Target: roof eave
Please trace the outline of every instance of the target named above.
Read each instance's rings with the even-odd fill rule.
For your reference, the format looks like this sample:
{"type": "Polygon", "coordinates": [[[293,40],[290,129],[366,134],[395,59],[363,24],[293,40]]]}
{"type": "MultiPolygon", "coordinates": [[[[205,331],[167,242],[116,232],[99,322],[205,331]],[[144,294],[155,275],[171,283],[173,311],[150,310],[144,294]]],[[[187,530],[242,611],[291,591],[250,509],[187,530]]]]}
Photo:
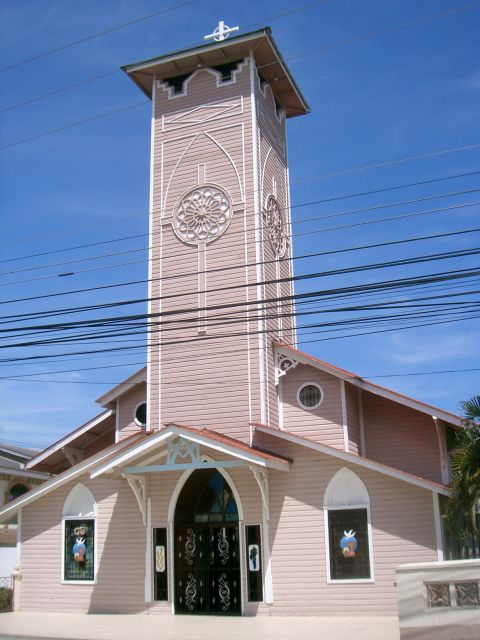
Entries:
{"type": "Polygon", "coordinates": [[[456,427],[463,427],[462,418],[446,411],[438,407],[433,406],[390,389],[369,381],[354,373],[337,367],[303,352],[295,348],[274,340],[274,348],[280,350],[287,350],[295,354],[295,355],[302,364],[313,366],[325,372],[342,379],[364,390],[399,403],[448,423],[456,427]]]}
{"type": "MultiPolygon", "coordinates": [[[[310,108],[280,53],[278,48],[272,36],[270,27],[265,27],[259,30],[230,38],[220,42],[203,44],[187,49],[177,51],[161,56],[136,63],[121,66],[122,70],[129,76],[148,98],[152,97],[151,87],[146,87],[138,76],[150,76],[153,82],[155,71],[147,72],[160,65],[165,65],[183,60],[190,57],[194,57],[228,48],[233,45],[240,45],[245,43],[259,41],[263,38],[267,40],[276,59],[272,64],[279,64],[298,101],[300,108],[288,107],[289,113],[287,117],[293,117],[310,113],[310,108]]],[[[256,49],[258,43],[251,48],[256,49]]]]}

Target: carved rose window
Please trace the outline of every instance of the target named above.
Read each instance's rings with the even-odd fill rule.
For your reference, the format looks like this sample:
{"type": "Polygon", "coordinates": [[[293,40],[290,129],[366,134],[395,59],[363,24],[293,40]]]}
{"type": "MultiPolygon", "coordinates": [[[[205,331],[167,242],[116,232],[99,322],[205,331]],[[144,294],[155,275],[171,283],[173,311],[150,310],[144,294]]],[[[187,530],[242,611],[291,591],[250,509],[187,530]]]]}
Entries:
{"type": "Polygon", "coordinates": [[[270,243],[275,253],[279,257],[284,257],[287,247],[287,239],[286,226],[282,209],[281,209],[277,200],[272,194],[267,199],[264,212],[264,216],[268,231],[270,243]]]}
{"type": "Polygon", "coordinates": [[[232,218],[232,211],[229,198],[223,190],[214,186],[202,186],[192,190],[183,196],[178,204],[173,217],[173,227],[177,235],[182,241],[192,244],[208,243],[221,236],[227,228],[232,218]]]}

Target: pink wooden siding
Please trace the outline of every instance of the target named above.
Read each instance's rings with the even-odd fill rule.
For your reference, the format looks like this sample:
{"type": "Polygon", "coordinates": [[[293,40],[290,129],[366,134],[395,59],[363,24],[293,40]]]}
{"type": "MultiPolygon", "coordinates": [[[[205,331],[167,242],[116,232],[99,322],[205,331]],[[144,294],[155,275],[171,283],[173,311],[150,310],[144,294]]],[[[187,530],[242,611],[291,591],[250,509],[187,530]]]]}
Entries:
{"type": "Polygon", "coordinates": [[[102,479],[91,481],[82,478],[82,482],[91,490],[97,502],[97,576],[95,585],[62,584],[62,514],[65,498],[76,483],[70,483],[24,508],[22,515],[21,548],[22,593],[21,606],[23,610],[75,611],[82,612],[138,612],[144,610],[145,529],[142,522],[138,505],[131,490],[124,479],[102,479]]]}
{"type": "Polygon", "coordinates": [[[370,458],[437,482],[442,482],[439,445],[434,423],[432,417],[391,401],[364,391],[363,396],[363,404],[366,456],[370,458]]]}
{"type": "MultiPolygon", "coordinates": [[[[392,614],[396,613],[395,568],[399,563],[436,560],[436,551],[431,493],[375,472],[344,463],[263,434],[262,446],[292,458],[294,462],[289,472],[269,471],[270,511],[270,536],[274,598],[273,606],[244,602],[245,613],[305,615],[392,614]],[[370,494],[373,532],[372,536],[375,582],[360,584],[327,584],[323,514],[323,496],[329,480],[343,466],[349,466],[364,482],[370,494]]],[[[95,585],[62,584],[62,513],[64,501],[75,481],[24,508],[22,518],[21,570],[22,574],[22,609],[91,612],[136,612],[171,613],[171,603],[144,604],[144,589],[146,535],[138,505],[125,480],[116,476],[94,480],[83,479],[97,501],[97,576],[95,585]]],[[[169,502],[181,473],[167,473],[151,476],[149,483],[152,527],[166,526],[169,502]]],[[[244,524],[262,524],[262,509],[259,489],[250,469],[232,469],[230,475],[240,495],[244,511],[244,524]]],[[[227,456],[204,449],[213,459],[227,456]]],[[[243,527],[241,534],[243,550],[245,546],[243,527]]]]}
{"type": "Polygon", "coordinates": [[[118,403],[118,416],[119,438],[120,440],[135,433],[145,430],[135,422],[134,415],[136,407],[143,402],[146,402],[146,383],[140,383],[119,398],[118,403]]]}
{"type": "Polygon", "coordinates": [[[271,506],[270,529],[274,597],[273,614],[294,615],[396,615],[395,567],[400,563],[432,561],[437,560],[432,497],[430,492],[382,475],[285,442],[281,443],[267,435],[263,445],[295,459],[289,474],[270,470],[270,502],[271,506]],[[371,506],[373,554],[375,583],[327,584],[323,508],[323,495],[330,479],[342,466],[347,466],[363,480],[369,493],[371,506]]]}
{"type": "Polygon", "coordinates": [[[287,431],[322,442],[340,449],[344,449],[344,438],[341,393],[341,385],[338,379],[315,368],[307,365],[300,364],[295,368],[291,370],[281,378],[283,402],[283,428],[287,431]],[[300,387],[307,382],[315,382],[321,386],[324,392],[324,399],[320,406],[313,410],[305,410],[297,403],[297,392],[300,387]]]}

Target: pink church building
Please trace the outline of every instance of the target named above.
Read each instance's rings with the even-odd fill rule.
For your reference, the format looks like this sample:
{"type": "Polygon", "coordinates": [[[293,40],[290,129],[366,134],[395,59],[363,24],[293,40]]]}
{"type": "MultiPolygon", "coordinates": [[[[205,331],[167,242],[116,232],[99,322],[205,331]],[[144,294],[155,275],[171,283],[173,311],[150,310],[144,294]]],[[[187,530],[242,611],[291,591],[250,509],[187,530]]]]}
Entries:
{"type": "Polygon", "coordinates": [[[449,495],[448,434],[461,427],[460,417],[373,383],[297,349],[293,282],[289,182],[286,142],[286,121],[310,111],[267,28],[126,66],[124,72],[152,100],[151,153],[148,358],[145,367],[97,399],[102,412],[38,454],[26,465],[30,471],[53,474],[50,479],[2,508],[0,522],[17,515],[21,610],[174,614],[257,615],[397,615],[396,569],[399,564],[442,560],[445,554],[441,515],[443,498],[449,495]]]}

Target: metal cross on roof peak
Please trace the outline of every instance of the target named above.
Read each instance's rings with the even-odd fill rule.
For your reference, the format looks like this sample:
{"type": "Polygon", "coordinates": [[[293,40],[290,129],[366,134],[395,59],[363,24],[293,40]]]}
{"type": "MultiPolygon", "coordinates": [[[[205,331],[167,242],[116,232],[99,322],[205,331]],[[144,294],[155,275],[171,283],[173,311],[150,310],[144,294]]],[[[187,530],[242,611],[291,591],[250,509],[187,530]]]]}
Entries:
{"type": "Polygon", "coordinates": [[[212,33],[204,36],[205,41],[206,40],[212,39],[216,41],[222,41],[226,39],[231,33],[239,30],[238,26],[232,28],[225,24],[222,19],[212,33]]]}

